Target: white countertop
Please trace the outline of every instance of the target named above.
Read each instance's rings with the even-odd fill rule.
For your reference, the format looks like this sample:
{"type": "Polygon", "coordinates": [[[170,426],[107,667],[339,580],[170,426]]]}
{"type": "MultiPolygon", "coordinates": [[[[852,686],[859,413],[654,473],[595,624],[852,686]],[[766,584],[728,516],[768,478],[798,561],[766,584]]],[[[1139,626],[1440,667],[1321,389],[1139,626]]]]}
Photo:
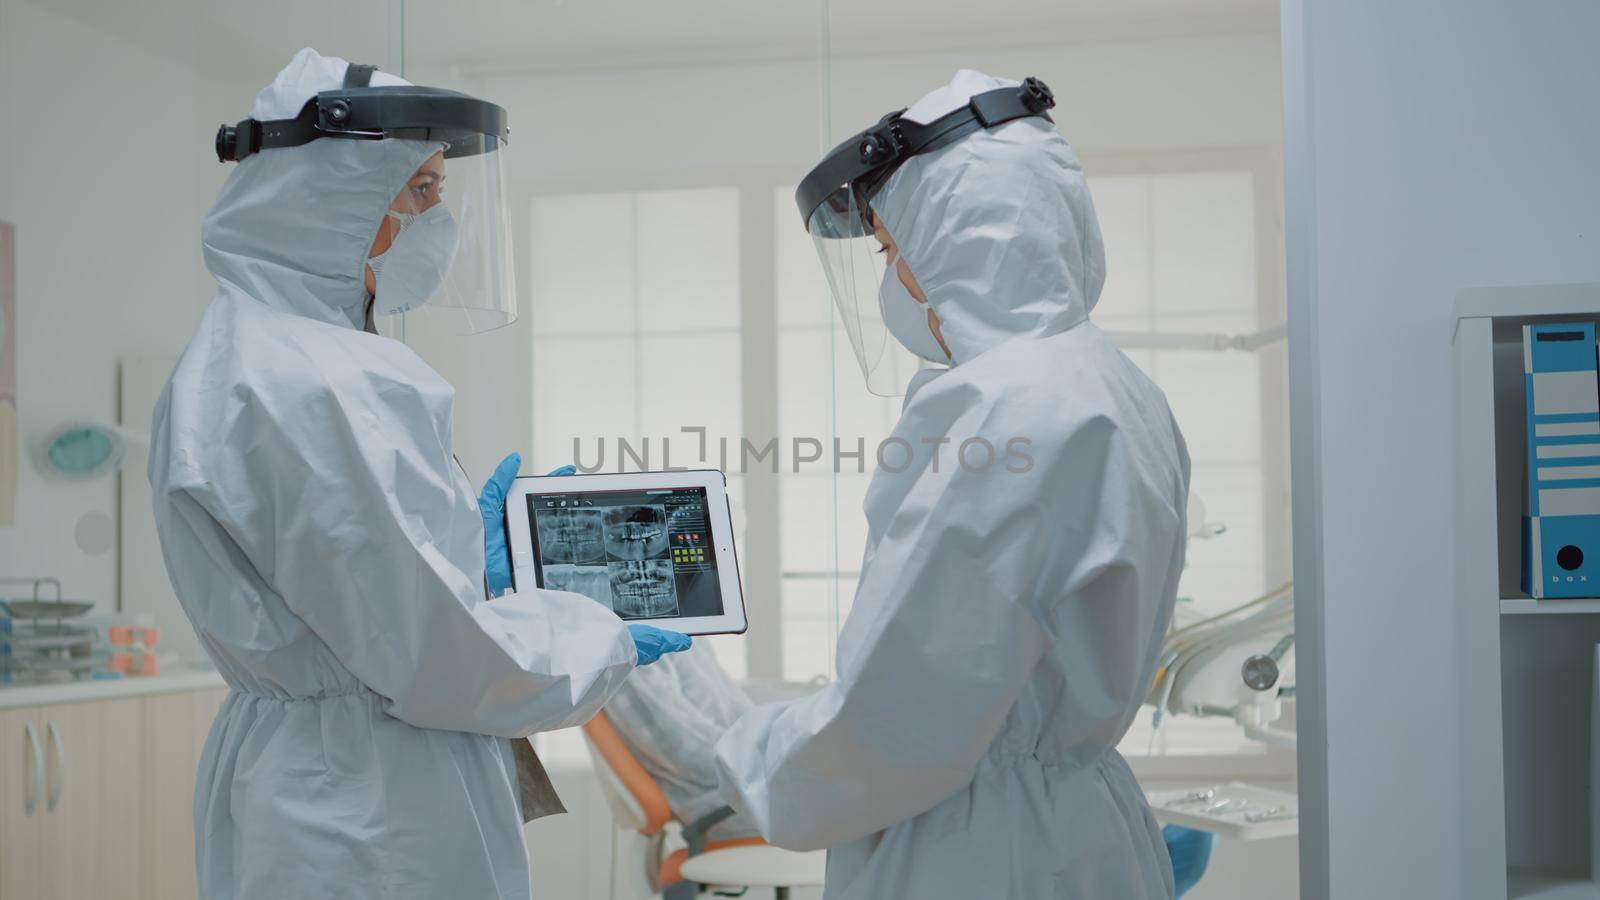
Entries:
{"type": "Polygon", "coordinates": [[[148,677],[127,677],[115,680],[87,680],[46,684],[0,685],[0,709],[120,698],[171,692],[203,690],[226,687],[223,677],[214,669],[178,668],[174,672],[148,677]]]}

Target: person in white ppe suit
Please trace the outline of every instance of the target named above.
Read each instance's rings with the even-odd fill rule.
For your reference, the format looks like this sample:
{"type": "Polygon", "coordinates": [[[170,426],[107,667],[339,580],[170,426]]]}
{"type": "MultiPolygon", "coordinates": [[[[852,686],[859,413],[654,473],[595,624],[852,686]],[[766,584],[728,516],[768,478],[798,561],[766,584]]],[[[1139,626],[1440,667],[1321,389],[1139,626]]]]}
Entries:
{"type": "MultiPolygon", "coordinates": [[[[203,259],[220,286],[155,409],[149,472],[165,562],[183,608],[230,687],[202,752],[194,804],[199,893],[208,900],[240,898],[528,898],[531,882],[521,826],[525,817],[560,810],[547,781],[520,797],[512,738],[580,723],[597,711],[630,671],[659,650],[686,647],[686,639],[627,626],[607,609],[577,594],[529,589],[491,600],[484,577],[507,564],[485,557],[484,518],[502,528],[494,510],[482,510],[452,454],[452,389],[403,343],[366,331],[374,315],[432,304],[469,328],[505,324],[514,314],[497,167],[505,135],[503,109],[463,95],[422,87],[306,49],[258,95],[249,119],[218,132],[218,158],[239,161],[203,225],[203,259]]],[[[517,462],[509,458],[484,496],[502,499],[517,462]]]]}
{"type": "MultiPolygon", "coordinates": [[[[726,808],[719,789],[714,749],[720,736],[753,705],[751,697],[718,663],[713,650],[706,644],[696,644],[690,651],[664,658],[657,664],[638,671],[623,684],[604,708],[607,716],[636,759],[660,786],[675,817],[687,827],[726,808]]],[[[756,835],[756,830],[744,817],[732,816],[710,826],[706,834],[710,840],[727,840],[756,835]]]]}
{"type": "Polygon", "coordinates": [[[1117,747],[1151,683],[1183,563],[1189,463],[1184,441],[1162,393],[1088,318],[1104,282],[1104,251],[1090,195],[1075,153],[1046,114],[1054,98],[1037,79],[1019,83],[962,70],[951,83],[840,146],[802,185],[798,198],[871,387],[885,383],[899,351],[885,335],[947,367],[917,373],[892,436],[916,451],[904,467],[898,452],[881,462],[864,500],[870,528],[856,598],[838,640],[838,681],[805,699],[753,708],[724,735],[716,750],[723,791],[772,844],[795,849],[829,848],[826,900],[1167,898],[1173,894],[1172,871],[1158,826],[1117,747]],[[882,252],[881,278],[850,255],[857,244],[882,252]]]}

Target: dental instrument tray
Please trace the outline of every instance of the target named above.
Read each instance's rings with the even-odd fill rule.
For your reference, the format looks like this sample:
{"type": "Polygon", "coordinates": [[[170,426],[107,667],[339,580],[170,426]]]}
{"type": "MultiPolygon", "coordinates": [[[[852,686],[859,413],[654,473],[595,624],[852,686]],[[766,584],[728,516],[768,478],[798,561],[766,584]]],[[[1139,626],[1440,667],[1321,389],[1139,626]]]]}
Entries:
{"type": "Polygon", "coordinates": [[[596,474],[517,478],[506,502],[507,529],[516,588],[562,590],[581,594],[607,607],[622,618],[692,635],[744,633],[747,623],[738,572],[725,476],[718,470],[596,474]]]}
{"type": "Polygon", "coordinates": [[[6,599],[0,594],[0,615],[18,620],[41,620],[50,619],[58,621],[80,616],[92,610],[94,603],[63,599],[60,580],[52,577],[33,578],[0,578],[0,584],[31,584],[31,599],[6,599]],[[48,599],[41,597],[41,587],[53,587],[54,598],[48,599]]]}
{"type": "Polygon", "coordinates": [[[1298,833],[1298,796],[1293,793],[1237,782],[1229,782],[1195,787],[1148,792],[1148,800],[1157,819],[1165,824],[1174,824],[1246,841],[1293,836],[1298,833]]]}
{"type": "Polygon", "coordinates": [[[3,608],[13,619],[58,620],[80,616],[91,610],[94,606],[93,602],[75,601],[13,601],[3,601],[3,608]]]}

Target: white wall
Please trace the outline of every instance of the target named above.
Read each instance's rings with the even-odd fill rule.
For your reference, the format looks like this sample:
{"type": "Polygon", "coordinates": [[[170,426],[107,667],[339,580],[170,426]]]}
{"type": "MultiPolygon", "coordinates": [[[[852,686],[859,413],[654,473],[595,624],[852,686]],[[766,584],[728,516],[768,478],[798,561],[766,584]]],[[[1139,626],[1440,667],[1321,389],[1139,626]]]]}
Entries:
{"type": "MultiPolygon", "coordinates": [[[[510,111],[516,160],[521,177],[546,182],[595,178],[618,178],[763,165],[791,166],[797,180],[820,158],[820,101],[817,59],[804,57],[757,64],[678,66],[654,69],[594,69],[563,74],[491,75],[473,81],[510,111]]],[[[1265,33],[1096,44],[989,48],[970,53],[944,51],[873,58],[834,57],[831,78],[834,141],[864,128],[890,109],[903,107],[966,66],[1013,77],[1034,74],[1051,84],[1059,101],[1054,117],[1082,152],[1280,145],[1281,130],[1277,35],[1265,33]]]]}
{"type": "MultiPolygon", "coordinates": [[[[243,118],[255,93],[308,37],[294,36],[271,48],[241,43],[253,60],[274,59],[266,68],[195,68],[226,65],[229,55],[184,16],[133,13],[112,2],[37,3],[30,0],[0,0],[0,219],[16,224],[20,437],[29,442],[66,418],[117,419],[116,360],[129,354],[176,358],[216,289],[200,255],[200,225],[230,167],[218,164],[212,148],[217,125],[243,118]],[[131,18],[143,35],[138,42],[123,36],[131,18]]],[[[116,481],[69,484],[44,480],[27,457],[20,468],[16,527],[0,528],[0,576],[59,575],[68,595],[100,603],[97,613],[111,610],[117,583],[117,551],[90,557],[74,541],[74,523],[91,511],[115,515],[116,481]]],[[[352,42],[332,33],[318,3],[286,3],[272,12],[280,22],[301,18],[323,51],[382,61],[385,42],[382,18],[358,17],[368,31],[352,42]]],[[[127,423],[147,430],[151,410],[126,410],[127,423]]],[[[124,477],[144,479],[143,454],[134,455],[124,477]]],[[[128,609],[137,609],[139,598],[125,598],[128,609]]]]}
{"type": "MultiPolygon", "coordinates": [[[[178,353],[214,288],[199,261],[199,222],[225,172],[210,152],[210,135],[225,114],[239,115],[239,97],[222,102],[219,84],[199,80],[187,67],[24,2],[4,0],[0,4],[0,217],[16,225],[20,429],[23,440],[33,440],[66,417],[116,419],[116,358],[127,353],[178,353]]],[[[67,595],[110,605],[115,585],[116,553],[88,557],[74,545],[74,523],[93,510],[114,515],[115,483],[110,479],[84,484],[45,482],[27,458],[20,470],[17,525],[0,529],[0,575],[61,576],[67,595]]]]}
{"type": "Polygon", "coordinates": [[[1600,178],[1597,174],[1600,6],[1580,0],[1520,4],[1475,0],[1350,0],[1322,5],[1293,0],[1285,6],[1291,352],[1295,411],[1295,532],[1301,641],[1305,896],[1459,898],[1504,886],[1463,881],[1458,796],[1475,786],[1463,783],[1457,744],[1460,708],[1477,701],[1456,690],[1456,672],[1483,662],[1457,656],[1451,506],[1450,346],[1454,292],[1464,286],[1600,280],[1600,178]],[[1325,791],[1326,851],[1319,849],[1316,800],[1325,791]]]}

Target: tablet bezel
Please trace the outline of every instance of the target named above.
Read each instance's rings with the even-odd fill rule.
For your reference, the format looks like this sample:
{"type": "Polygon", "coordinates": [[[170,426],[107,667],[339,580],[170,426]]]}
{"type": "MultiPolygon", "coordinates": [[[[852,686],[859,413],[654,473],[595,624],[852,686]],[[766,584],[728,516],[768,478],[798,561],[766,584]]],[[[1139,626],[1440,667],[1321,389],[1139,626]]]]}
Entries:
{"type": "Polygon", "coordinates": [[[558,476],[520,476],[514,480],[504,509],[514,586],[519,590],[531,585],[539,588],[527,504],[528,494],[703,488],[706,493],[706,507],[717,565],[724,614],[687,618],[658,618],[625,620],[692,635],[743,634],[747,628],[747,616],[744,603],[725,476],[719,469],[656,472],[579,474],[558,476]]]}

